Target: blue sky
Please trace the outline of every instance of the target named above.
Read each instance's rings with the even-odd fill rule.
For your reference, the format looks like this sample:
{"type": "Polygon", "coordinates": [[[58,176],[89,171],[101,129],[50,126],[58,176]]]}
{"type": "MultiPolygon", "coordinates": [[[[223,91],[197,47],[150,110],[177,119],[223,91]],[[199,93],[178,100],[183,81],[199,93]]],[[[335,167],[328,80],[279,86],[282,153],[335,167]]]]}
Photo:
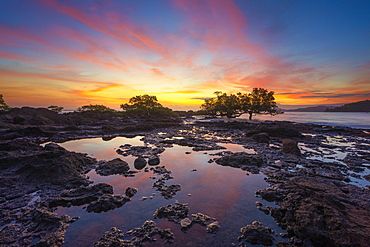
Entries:
{"type": "Polygon", "coordinates": [[[352,0],[321,1],[285,0],[156,0],[123,1],[111,0],[88,1],[42,0],[38,1],[16,0],[0,0],[0,92],[10,106],[38,106],[59,105],[73,109],[85,104],[104,104],[116,109],[135,95],[148,94],[155,95],[163,105],[176,109],[198,109],[204,97],[212,97],[214,91],[222,91],[230,93],[251,91],[255,87],[261,87],[275,92],[276,101],[283,105],[310,105],[344,103],[368,99],[370,95],[370,14],[370,1],[352,0]]]}

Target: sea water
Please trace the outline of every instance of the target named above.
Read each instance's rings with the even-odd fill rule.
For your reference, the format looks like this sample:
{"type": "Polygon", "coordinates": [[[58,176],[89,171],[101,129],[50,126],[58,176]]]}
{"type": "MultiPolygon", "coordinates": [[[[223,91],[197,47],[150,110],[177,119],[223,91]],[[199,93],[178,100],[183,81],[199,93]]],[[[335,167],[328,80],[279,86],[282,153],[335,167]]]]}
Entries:
{"type": "MultiPolygon", "coordinates": [[[[269,115],[257,115],[252,118],[255,121],[288,121],[302,123],[310,123],[323,125],[334,126],[342,126],[354,128],[365,129],[370,129],[370,112],[287,112],[273,116],[269,115]]],[[[244,114],[237,119],[241,120],[247,120],[249,116],[249,115],[244,114]]]]}

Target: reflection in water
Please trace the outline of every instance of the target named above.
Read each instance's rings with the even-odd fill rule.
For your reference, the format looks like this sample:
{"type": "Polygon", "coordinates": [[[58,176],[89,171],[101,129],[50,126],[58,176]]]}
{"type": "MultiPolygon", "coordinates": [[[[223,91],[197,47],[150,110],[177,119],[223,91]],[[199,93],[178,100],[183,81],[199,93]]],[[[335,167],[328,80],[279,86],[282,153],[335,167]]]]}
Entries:
{"type": "MultiPolygon", "coordinates": [[[[278,233],[283,231],[276,224],[271,217],[258,210],[255,205],[256,200],[262,201],[255,197],[255,191],[268,187],[262,174],[248,175],[243,170],[207,163],[211,156],[203,152],[191,152],[191,147],[176,146],[169,148],[160,155],[161,163],[168,170],[172,172],[173,179],[168,180],[165,184],[181,184],[182,188],[173,199],[167,200],[152,188],[155,174],[141,170],[133,177],[124,177],[120,175],[115,175],[104,177],[100,176],[93,171],[87,173],[95,183],[104,182],[114,186],[114,194],[123,194],[128,186],[138,188],[138,193],[133,197],[131,202],[126,203],[123,207],[107,212],[99,213],[88,213],[81,207],[59,208],[57,213],[82,217],[77,221],[70,225],[66,233],[65,246],[90,246],[112,227],[117,227],[124,232],[141,226],[143,222],[149,219],[153,220],[153,214],[157,208],[169,204],[173,204],[176,200],[182,203],[188,203],[190,208],[189,216],[196,213],[203,213],[217,219],[221,227],[219,231],[214,235],[206,233],[205,227],[196,224],[185,233],[181,231],[180,226],[174,223],[161,219],[154,220],[159,228],[170,228],[175,235],[175,242],[170,246],[228,246],[232,243],[237,243],[237,238],[240,234],[240,228],[251,223],[256,220],[263,222],[264,226],[270,227],[278,233]],[[140,200],[144,196],[148,198],[152,195],[154,199],[140,200]]],[[[129,156],[123,157],[114,152],[122,144],[143,145],[139,137],[130,139],[119,137],[106,142],[98,138],[72,141],[60,144],[68,150],[87,153],[99,159],[111,159],[119,157],[128,162],[130,166],[134,171],[134,157],[129,156]]],[[[248,151],[241,146],[234,144],[222,144],[231,151],[235,152],[248,151]]],[[[145,246],[163,246],[165,242],[158,237],[156,243],[145,243],[145,246]]],[[[263,201],[265,206],[274,204],[263,201]]],[[[276,235],[277,240],[283,240],[276,235]]]]}

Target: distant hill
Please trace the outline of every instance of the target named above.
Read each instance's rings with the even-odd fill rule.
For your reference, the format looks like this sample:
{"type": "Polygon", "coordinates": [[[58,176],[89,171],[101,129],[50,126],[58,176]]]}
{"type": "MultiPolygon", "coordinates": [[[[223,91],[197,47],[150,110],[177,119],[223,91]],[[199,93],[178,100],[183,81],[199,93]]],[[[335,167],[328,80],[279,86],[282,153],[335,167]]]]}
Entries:
{"type": "Polygon", "coordinates": [[[332,109],[327,109],[326,112],[370,112],[370,100],[364,100],[366,101],[361,101],[353,103],[349,103],[344,105],[340,107],[336,107],[332,109]]]}
{"type": "Polygon", "coordinates": [[[327,110],[328,108],[332,108],[330,106],[326,106],[320,105],[321,106],[317,106],[302,108],[288,110],[284,110],[284,111],[289,112],[323,112],[327,110]]]}

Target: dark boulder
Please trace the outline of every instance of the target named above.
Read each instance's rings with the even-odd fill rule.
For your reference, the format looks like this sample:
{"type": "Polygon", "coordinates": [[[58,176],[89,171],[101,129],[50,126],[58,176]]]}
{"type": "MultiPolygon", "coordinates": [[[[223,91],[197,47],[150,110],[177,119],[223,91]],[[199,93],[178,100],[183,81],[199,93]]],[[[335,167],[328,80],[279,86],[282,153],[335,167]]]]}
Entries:
{"type": "Polygon", "coordinates": [[[134,160],[134,165],[135,169],[140,170],[144,168],[146,166],[147,162],[143,157],[139,157],[134,160]]]}
{"type": "Polygon", "coordinates": [[[127,162],[120,159],[121,158],[117,158],[101,164],[96,168],[96,171],[99,175],[106,176],[117,174],[124,174],[129,171],[130,168],[127,162]]]}
{"type": "Polygon", "coordinates": [[[262,223],[257,221],[255,221],[250,225],[248,225],[240,229],[240,232],[243,234],[239,237],[238,238],[239,243],[243,240],[254,245],[272,246],[275,239],[273,236],[273,231],[271,228],[267,227],[263,227],[262,223]]]}
{"type": "Polygon", "coordinates": [[[108,195],[104,195],[97,200],[92,202],[88,205],[86,210],[89,212],[96,212],[94,213],[106,212],[122,206],[127,202],[131,200],[128,196],[124,195],[116,195],[106,194],[108,195]]]}
{"type": "Polygon", "coordinates": [[[282,142],[282,152],[290,154],[299,155],[301,154],[301,152],[296,141],[289,139],[284,139],[282,142]]]}
{"type": "Polygon", "coordinates": [[[270,138],[268,133],[260,132],[262,133],[254,134],[252,135],[251,138],[256,141],[260,143],[268,143],[270,142],[270,138]]]}
{"type": "Polygon", "coordinates": [[[148,161],[148,164],[151,166],[159,165],[160,163],[160,158],[157,156],[151,156],[148,161]]]}
{"type": "Polygon", "coordinates": [[[133,187],[128,187],[125,192],[126,195],[131,198],[132,197],[137,193],[138,189],[133,187]]]}

